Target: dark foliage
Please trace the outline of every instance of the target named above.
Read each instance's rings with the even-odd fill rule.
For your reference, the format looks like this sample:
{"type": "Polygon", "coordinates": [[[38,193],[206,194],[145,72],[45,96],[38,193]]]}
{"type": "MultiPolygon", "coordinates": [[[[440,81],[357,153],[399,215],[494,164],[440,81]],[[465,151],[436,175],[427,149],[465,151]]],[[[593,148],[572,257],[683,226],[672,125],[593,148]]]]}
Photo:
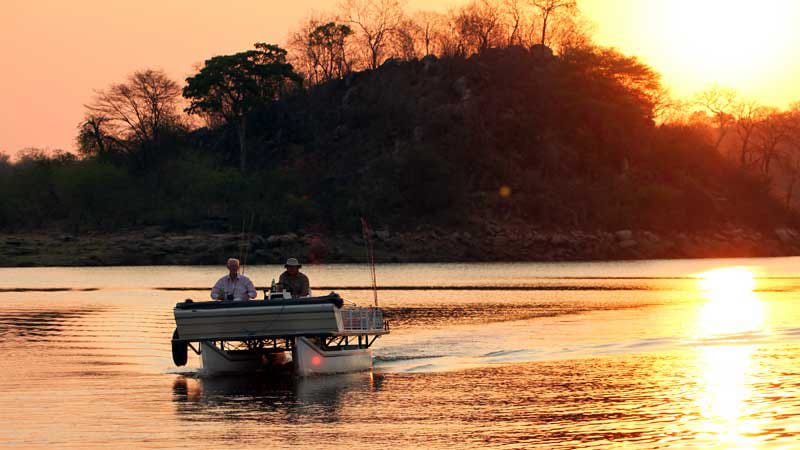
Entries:
{"type": "Polygon", "coordinates": [[[652,120],[660,89],[658,76],[634,59],[604,50],[573,50],[556,57],[513,47],[486,50],[474,56],[387,62],[377,69],[352,74],[253,107],[244,117],[248,131],[248,170],[244,175],[237,170],[239,144],[234,123],[174,135],[148,154],[158,155],[145,172],[131,170],[125,158],[47,159],[24,161],[4,169],[0,182],[0,226],[7,228],[43,227],[51,224],[72,229],[108,229],[154,224],[177,229],[200,228],[240,229],[244,225],[262,234],[302,229],[347,232],[358,230],[358,217],[367,216],[375,225],[403,229],[428,224],[464,227],[487,220],[520,221],[542,228],[615,229],[627,227],[670,230],[712,229],[723,224],[766,227],[789,220],[787,211],[769,196],[766,182],[731,167],[694,128],[656,125],[652,120]]]}

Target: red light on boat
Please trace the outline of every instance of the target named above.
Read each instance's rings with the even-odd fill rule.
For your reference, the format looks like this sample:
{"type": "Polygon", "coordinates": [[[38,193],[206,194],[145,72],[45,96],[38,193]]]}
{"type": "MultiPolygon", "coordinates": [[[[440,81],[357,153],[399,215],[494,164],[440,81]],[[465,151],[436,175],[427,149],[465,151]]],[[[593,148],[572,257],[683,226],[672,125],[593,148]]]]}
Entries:
{"type": "Polygon", "coordinates": [[[312,361],[311,361],[313,365],[318,366],[321,362],[321,357],[318,355],[316,355],[312,357],[312,361]]]}

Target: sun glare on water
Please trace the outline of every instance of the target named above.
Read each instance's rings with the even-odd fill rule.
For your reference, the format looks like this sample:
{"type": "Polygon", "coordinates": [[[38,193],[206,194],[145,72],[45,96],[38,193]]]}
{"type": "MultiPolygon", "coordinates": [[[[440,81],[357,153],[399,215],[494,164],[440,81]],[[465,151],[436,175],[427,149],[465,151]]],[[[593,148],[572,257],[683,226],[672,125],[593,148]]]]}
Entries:
{"type": "Polygon", "coordinates": [[[705,338],[714,337],[721,335],[762,331],[764,323],[764,305],[754,291],[757,283],[752,272],[746,268],[735,267],[712,270],[701,274],[698,286],[701,294],[707,301],[701,308],[698,320],[700,336],[705,338]]]}
{"type": "Polygon", "coordinates": [[[752,448],[752,440],[760,425],[754,418],[751,404],[753,373],[757,368],[753,356],[757,349],[756,339],[765,331],[765,307],[755,291],[757,284],[753,271],[743,267],[732,267],[713,270],[700,274],[698,289],[706,301],[700,308],[697,321],[699,345],[697,349],[699,368],[696,403],[703,418],[691,424],[698,434],[709,436],[724,448],[752,448]]]}

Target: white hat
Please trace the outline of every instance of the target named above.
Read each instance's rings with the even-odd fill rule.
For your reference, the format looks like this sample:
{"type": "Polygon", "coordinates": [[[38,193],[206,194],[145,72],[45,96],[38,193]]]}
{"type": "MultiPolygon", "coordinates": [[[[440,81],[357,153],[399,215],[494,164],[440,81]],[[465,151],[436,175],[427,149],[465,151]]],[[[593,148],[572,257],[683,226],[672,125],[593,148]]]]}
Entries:
{"type": "Polygon", "coordinates": [[[295,258],[288,258],[286,262],[285,267],[295,266],[298,267],[302,267],[298,260],[295,258]]]}

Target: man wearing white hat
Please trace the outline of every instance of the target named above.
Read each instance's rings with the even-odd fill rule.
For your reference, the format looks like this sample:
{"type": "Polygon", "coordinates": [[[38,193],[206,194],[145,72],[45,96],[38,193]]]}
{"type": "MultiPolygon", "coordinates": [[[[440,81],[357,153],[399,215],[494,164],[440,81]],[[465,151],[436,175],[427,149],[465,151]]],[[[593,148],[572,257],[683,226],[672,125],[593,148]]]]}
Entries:
{"type": "Polygon", "coordinates": [[[304,274],[299,272],[299,270],[302,266],[296,258],[288,258],[285,265],[286,271],[281,274],[277,286],[279,290],[285,290],[292,294],[293,298],[309,296],[310,294],[310,286],[308,277],[304,274]]]}

